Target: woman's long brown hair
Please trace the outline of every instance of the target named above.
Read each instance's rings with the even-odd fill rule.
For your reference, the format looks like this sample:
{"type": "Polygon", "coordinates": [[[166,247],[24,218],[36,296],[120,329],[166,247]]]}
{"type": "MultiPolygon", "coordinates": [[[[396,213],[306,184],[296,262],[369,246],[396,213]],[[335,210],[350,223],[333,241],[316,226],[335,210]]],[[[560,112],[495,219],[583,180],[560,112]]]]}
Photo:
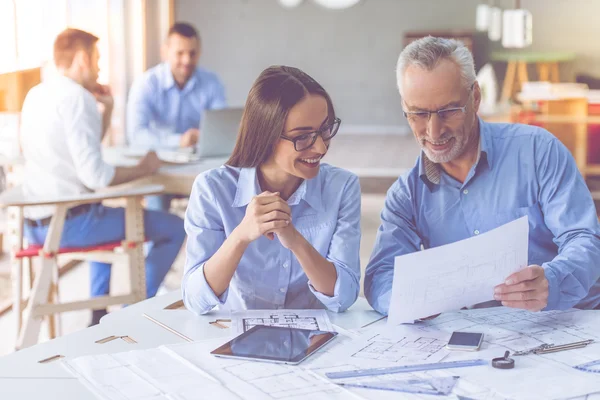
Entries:
{"type": "Polygon", "coordinates": [[[328,120],[333,121],[335,114],[331,99],[323,87],[312,78],[298,68],[283,66],[271,66],[263,71],[251,87],[245,106],[234,150],[226,164],[236,167],[245,168],[257,167],[269,159],[275,145],[283,132],[287,116],[291,108],[309,94],[322,96],[326,100],[328,107],[328,120]]]}

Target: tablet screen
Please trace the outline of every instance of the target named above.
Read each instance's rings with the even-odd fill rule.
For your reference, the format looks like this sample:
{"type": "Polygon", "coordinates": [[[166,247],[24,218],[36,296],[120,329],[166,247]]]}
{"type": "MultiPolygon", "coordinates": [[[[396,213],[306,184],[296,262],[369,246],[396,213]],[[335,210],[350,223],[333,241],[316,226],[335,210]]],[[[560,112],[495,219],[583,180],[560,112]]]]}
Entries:
{"type": "Polygon", "coordinates": [[[210,353],[214,355],[227,357],[246,358],[258,360],[291,363],[298,363],[335,337],[338,332],[331,332],[281,327],[259,326],[254,327],[216,349],[210,353]]]}

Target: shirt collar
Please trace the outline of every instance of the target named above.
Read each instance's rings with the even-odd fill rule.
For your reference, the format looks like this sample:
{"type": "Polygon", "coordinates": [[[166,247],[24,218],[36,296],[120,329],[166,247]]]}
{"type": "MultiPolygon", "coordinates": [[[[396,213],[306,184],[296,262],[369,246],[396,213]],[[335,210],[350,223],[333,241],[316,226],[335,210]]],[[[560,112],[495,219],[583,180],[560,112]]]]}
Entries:
{"type": "Polygon", "coordinates": [[[82,86],[74,80],[67,76],[57,72],[56,74],[51,75],[50,80],[53,80],[62,84],[77,85],[82,86]]]}
{"type": "MultiPolygon", "coordinates": [[[[162,69],[159,75],[160,76],[161,86],[164,90],[168,90],[172,88],[177,86],[171,71],[170,65],[166,61],[162,65],[162,69]]],[[[195,72],[186,83],[182,91],[186,91],[192,88],[196,85],[197,81],[197,75],[195,72]]]]}
{"type": "MultiPolygon", "coordinates": [[[[490,138],[490,125],[479,119],[480,138],[478,146],[478,157],[475,164],[476,166],[481,162],[487,162],[488,168],[492,169],[493,156],[491,139],[490,138]]],[[[438,185],[440,184],[443,170],[440,165],[430,160],[422,150],[419,159],[419,175],[430,188],[431,190],[431,184],[438,185]]]]}
{"type": "Polygon", "coordinates": [[[480,133],[480,153],[486,156],[482,158],[487,162],[489,168],[492,169],[493,163],[493,150],[491,136],[491,129],[490,124],[483,121],[484,120],[479,119],[480,133]]]}
{"type": "MultiPolygon", "coordinates": [[[[253,198],[262,192],[260,186],[255,168],[242,168],[238,180],[236,194],[231,207],[243,207],[248,205],[253,198]]],[[[304,180],[298,188],[287,201],[290,206],[299,204],[301,200],[305,201],[314,209],[321,212],[323,208],[322,197],[321,172],[315,178],[308,180],[304,180]]]]}

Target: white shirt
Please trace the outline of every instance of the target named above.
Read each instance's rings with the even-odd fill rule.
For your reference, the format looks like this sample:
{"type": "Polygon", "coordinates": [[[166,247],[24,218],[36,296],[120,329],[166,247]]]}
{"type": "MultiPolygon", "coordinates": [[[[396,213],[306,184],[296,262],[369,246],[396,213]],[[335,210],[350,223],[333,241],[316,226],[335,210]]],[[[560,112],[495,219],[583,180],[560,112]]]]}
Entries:
{"type": "MultiPolygon", "coordinates": [[[[108,186],[115,174],[115,168],[104,162],[101,154],[102,119],[94,96],[81,85],[67,77],[58,75],[32,88],[26,96],[21,115],[21,142],[25,159],[24,195],[35,197],[55,197],[85,193],[108,186]]],[[[40,219],[53,215],[55,206],[40,206],[26,208],[25,216],[30,219],[40,219]]]]}

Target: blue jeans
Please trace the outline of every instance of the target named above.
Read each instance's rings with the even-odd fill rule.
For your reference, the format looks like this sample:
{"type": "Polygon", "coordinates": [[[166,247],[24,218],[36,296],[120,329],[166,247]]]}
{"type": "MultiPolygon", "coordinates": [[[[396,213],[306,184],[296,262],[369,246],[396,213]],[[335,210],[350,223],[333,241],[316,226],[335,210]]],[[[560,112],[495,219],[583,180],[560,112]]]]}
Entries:
{"type": "Polygon", "coordinates": [[[172,200],[175,199],[185,198],[188,196],[169,194],[163,194],[159,195],[145,196],[146,205],[146,209],[150,210],[157,211],[169,212],[172,200]]]}
{"type": "MultiPolygon", "coordinates": [[[[156,211],[144,210],[144,230],[146,240],[150,242],[145,268],[147,297],[153,297],[177,256],[185,237],[183,220],[175,215],[156,211]]],[[[66,220],[61,239],[60,247],[84,247],[125,240],[125,210],[121,208],[109,208],[95,203],[88,212],[66,220]]],[[[96,262],[90,262],[91,269],[90,276],[90,291],[92,297],[107,295],[109,291],[111,264],[96,262]]],[[[25,235],[29,242],[35,244],[42,244],[46,237],[49,226],[39,226],[33,227],[25,225],[25,235]]]]}

